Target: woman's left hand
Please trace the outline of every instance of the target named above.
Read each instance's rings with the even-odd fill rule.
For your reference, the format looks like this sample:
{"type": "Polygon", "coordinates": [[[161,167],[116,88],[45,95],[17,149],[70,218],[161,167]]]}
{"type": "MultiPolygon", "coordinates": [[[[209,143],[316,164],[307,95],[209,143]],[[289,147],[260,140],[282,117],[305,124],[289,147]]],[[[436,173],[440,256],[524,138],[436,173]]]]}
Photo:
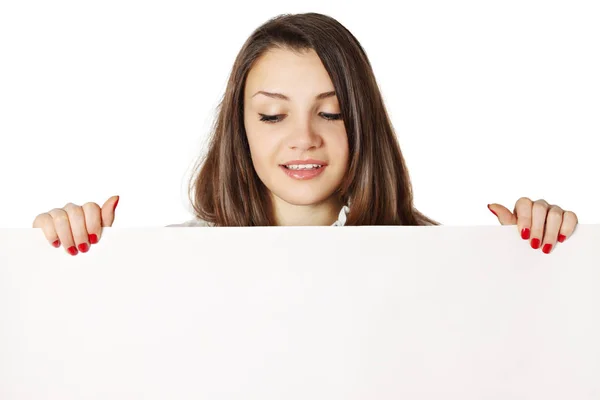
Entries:
{"type": "Polygon", "coordinates": [[[557,205],[549,205],[545,200],[541,199],[534,202],[530,198],[522,197],[516,203],[512,213],[505,207],[499,204],[493,203],[488,205],[489,210],[496,215],[502,225],[517,225],[522,239],[526,240],[531,238],[530,243],[532,248],[537,249],[541,246],[544,253],[549,254],[555,245],[557,240],[562,243],[572,235],[578,222],[576,214],[570,211],[565,211],[557,205]]]}

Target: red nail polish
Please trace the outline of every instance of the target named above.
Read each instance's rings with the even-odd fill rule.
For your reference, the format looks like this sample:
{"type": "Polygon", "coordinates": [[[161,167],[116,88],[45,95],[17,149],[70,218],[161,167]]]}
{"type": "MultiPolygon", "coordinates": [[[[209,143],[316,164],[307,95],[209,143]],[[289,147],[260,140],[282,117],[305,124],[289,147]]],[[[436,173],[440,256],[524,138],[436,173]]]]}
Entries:
{"type": "Polygon", "coordinates": [[[531,242],[531,247],[535,249],[538,249],[540,246],[540,239],[534,238],[531,242]]]}
{"type": "Polygon", "coordinates": [[[60,240],[57,240],[53,242],[52,245],[56,248],[58,248],[60,245],[60,240]]]}
{"type": "Polygon", "coordinates": [[[113,212],[115,211],[117,206],[120,199],[120,197],[118,197],[116,202],[115,203],[113,208],[113,212]]]}
{"type": "Polygon", "coordinates": [[[67,251],[68,251],[68,253],[74,256],[78,254],[78,251],[75,246],[70,246],[72,247],[69,247],[67,251]]]}
{"type": "Polygon", "coordinates": [[[562,243],[563,242],[566,240],[566,236],[562,234],[559,234],[558,239],[558,241],[562,243]]]}
{"type": "Polygon", "coordinates": [[[487,205],[487,206],[490,211],[496,216],[498,216],[497,213],[490,208],[490,204],[487,205]]]}
{"type": "Polygon", "coordinates": [[[82,253],[86,253],[89,249],[89,247],[87,243],[82,243],[78,245],[78,248],[82,253]]]}
{"type": "Polygon", "coordinates": [[[542,251],[547,254],[549,254],[549,253],[552,248],[552,244],[545,244],[543,247],[542,251]]]}
{"type": "Polygon", "coordinates": [[[91,244],[95,244],[98,243],[98,239],[96,234],[90,234],[89,237],[89,241],[91,244]]]}
{"type": "Polygon", "coordinates": [[[521,235],[522,239],[526,240],[530,238],[530,229],[526,228],[525,228],[521,231],[521,235]]]}

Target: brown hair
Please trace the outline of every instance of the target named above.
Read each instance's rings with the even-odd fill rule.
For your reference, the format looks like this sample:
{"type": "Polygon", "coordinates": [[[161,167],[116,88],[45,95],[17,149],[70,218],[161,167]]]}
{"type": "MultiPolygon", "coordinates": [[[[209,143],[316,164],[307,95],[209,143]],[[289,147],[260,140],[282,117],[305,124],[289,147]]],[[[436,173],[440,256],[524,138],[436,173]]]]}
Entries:
{"type": "Polygon", "coordinates": [[[414,208],[411,182],[398,141],[383,102],[371,65],[363,48],[353,34],[332,17],[316,13],[284,14],[271,19],[255,30],[245,42],[235,60],[224,95],[220,102],[209,143],[207,155],[198,159],[200,168],[190,180],[189,196],[197,217],[217,226],[265,226],[274,225],[271,200],[267,189],[254,170],[244,125],[244,89],[247,76],[255,61],[271,48],[282,48],[299,52],[312,49],[318,54],[333,83],[348,137],[350,159],[346,176],[339,189],[341,200],[351,208],[345,225],[440,225],[414,208]]]}

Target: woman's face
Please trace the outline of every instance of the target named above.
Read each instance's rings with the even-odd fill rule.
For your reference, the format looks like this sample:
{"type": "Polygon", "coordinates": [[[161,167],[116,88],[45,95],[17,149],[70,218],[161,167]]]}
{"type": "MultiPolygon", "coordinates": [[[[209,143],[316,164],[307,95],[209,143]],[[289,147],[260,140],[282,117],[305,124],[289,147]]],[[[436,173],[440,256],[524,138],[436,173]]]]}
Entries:
{"type": "Polygon", "coordinates": [[[346,130],[340,115],[340,109],[333,85],[320,59],[314,50],[306,51],[300,55],[289,50],[273,49],[259,58],[249,72],[244,91],[244,122],[254,167],[260,179],[274,196],[292,205],[315,205],[330,199],[339,187],[346,172],[349,154],[346,130]]]}

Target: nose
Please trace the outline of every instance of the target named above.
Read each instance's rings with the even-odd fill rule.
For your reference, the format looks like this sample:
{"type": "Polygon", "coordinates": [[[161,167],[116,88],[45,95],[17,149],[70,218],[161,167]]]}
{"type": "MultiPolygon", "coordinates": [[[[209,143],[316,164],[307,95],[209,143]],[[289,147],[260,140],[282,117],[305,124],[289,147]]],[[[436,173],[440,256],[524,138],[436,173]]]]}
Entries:
{"type": "Polygon", "coordinates": [[[313,126],[309,123],[302,124],[298,124],[294,129],[292,133],[289,138],[288,145],[290,149],[295,149],[299,150],[304,151],[320,147],[322,144],[322,138],[315,130],[313,126]]]}

